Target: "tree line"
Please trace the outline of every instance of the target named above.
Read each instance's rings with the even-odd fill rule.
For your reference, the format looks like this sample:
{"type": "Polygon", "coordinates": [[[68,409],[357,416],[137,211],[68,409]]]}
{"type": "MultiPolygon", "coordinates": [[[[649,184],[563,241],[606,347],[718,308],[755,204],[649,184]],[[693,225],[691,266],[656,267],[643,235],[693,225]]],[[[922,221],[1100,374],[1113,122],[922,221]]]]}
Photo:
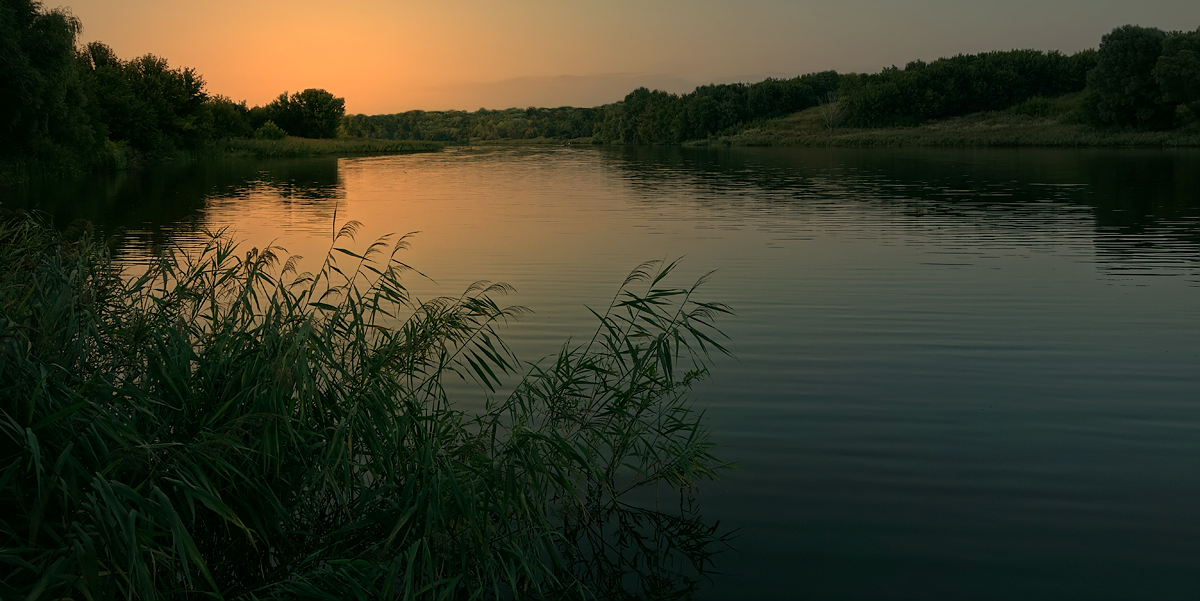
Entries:
{"type": "Polygon", "coordinates": [[[872,75],[844,75],[839,89],[849,126],[913,125],[937,119],[1008,108],[1028,100],[1081,92],[1078,119],[1097,125],[1165,129],[1188,125],[1200,118],[1200,28],[1192,32],[1165,32],[1159,29],[1128,25],[1117,28],[1103,37],[1098,50],[1086,50],[1069,56],[1060,53],[1023,50],[954,56],[929,63],[914,61],[901,70],[893,67],[872,75]]]}
{"type": "Polygon", "coordinates": [[[1089,97],[1086,105],[1093,120],[1103,124],[1164,129],[1193,123],[1200,119],[1200,28],[1192,32],[1164,32],[1158,29],[1126,25],[1103,37],[1098,54],[1098,65],[1088,73],[1087,82],[1089,97]]]}
{"type": "Polygon", "coordinates": [[[839,93],[847,125],[868,127],[875,126],[913,125],[933,120],[985,111],[1002,110],[1034,97],[1053,97],[1085,89],[1087,74],[1097,65],[1097,51],[1088,50],[1069,56],[1056,51],[1014,50],[942,58],[930,63],[915,60],[903,68],[889,67],[876,74],[848,74],[842,77],[839,93]]]}
{"type": "Polygon", "coordinates": [[[566,139],[588,139],[596,143],[633,144],[675,144],[723,133],[731,133],[748,123],[781,116],[815,106],[839,85],[841,78],[836,72],[828,71],[787,79],[769,79],[753,84],[723,84],[702,86],[687,94],[679,95],[642,87],[628,94],[622,101],[594,108],[576,108],[572,107],[466,111],[415,111],[386,115],[350,115],[343,120],[340,136],[451,141],[547,138],[566,139]]]}
{"type": "Polygon", "coordinates": [[[246,102],[208,93],[203,78],[191,68],[171,67],[165,59],[151,54],[125,61],[100,41],[77,46],[82,24],[65,9],[45,10],[37,0],[0,0],[0,157],[0,162],[23,160],[55,165],[85,165],[199,149],[225,138],[337,137],[424,140],[455,142],[548,138],[615,144],[673,144],[731,134],[759,123],[821,105],[830,126],[867,127],[904,126],[984,111],[1003,110],[1031,100],[1079,93],[1075,119],[1099,126],[1168,129],[1200,122],[1200,30],[1170,32],[1127,24],[1104,36],[1098,48],[1069,55],[1056,51],[1018,50],[962,55],[884,69],[874,74],[819,72],[788,79],[701,86],[684,95],[638,87],[616,103],[592,108],[565,107],[467,111],[414,111],[385,115],[346,115],[344,100],[321,88],[281,94],[265,106],[248,107],[246,102]]]}
{"type": "Polygon", "coordinates": [[[526,109],[480,110],[475,112],[459,111],[409,111],[404,113],[379,115],[348,115],[342,121],[337,134],[342,137],[352,137],[459,142],[474,140],[488,140],[545,138],[572,139],[593,137],[597,132],[597,125],[603,121],[606,107],[592,108],[540,108],[530,107],[526,109]]]}
{"type": "Polygon", "coordinates": [[[847,127],[909,126],[978,112],[1003,110],[1031,100],[1080,93],[1075,119],[1099,126],[1165,129],[1185,126],[1200,120],[1200,30],[1171,32],[1136,26],[1122,26],[1103,37],[1099,47],[1068,55],[1057,51],[1017,50],[958,55],[929,62],[914,61],[902,68],[890,67],[873,74],[820,72],[789,79],[770,79],[752,84],[706,85],[684,95],[639,87],[617,103],[589,109],[574,108],[459,111],[417,111],[388,115],[349,115],[342,121],[341,136],[454,141],[543,138],[588,139],[595,143],[634,144],[672,144],[730,134],[764,121],[821,105],[834,106],[829,119],[847,127]]]}
{"type": "Polygon", "coordinates": [[[334,137],[345,111],[343,100],[324,90],[311,89],[291,94],[284,93],[267,105],[255,107],[207,92],[204,79],[194,69],[171,67],[165,59],[151,54],[128,60],[120,58],[104,43],[76,44],[83,24],[66,9],[47,10],[36,0],[0,0],[0,140],[0,160],[33,160],[55,166],[78,166],[105,160],[122,162],[128,157],[159,157],[181,150],[197,150],[217,140],[233,137],[281,137],[289,133],[305,137],[334,137]]]}

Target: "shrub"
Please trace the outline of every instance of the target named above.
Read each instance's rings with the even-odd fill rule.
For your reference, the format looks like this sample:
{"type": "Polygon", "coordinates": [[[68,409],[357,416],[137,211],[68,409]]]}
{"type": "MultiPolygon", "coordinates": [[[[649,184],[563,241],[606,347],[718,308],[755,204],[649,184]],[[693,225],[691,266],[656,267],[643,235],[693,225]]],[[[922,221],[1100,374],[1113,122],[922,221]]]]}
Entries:
{"type": "Polygon", "coordinates": [[[255,139],[276,140],[281,140],[287,136],[287,132],[281,128],[272,121],[268,120],[254,132],[255,139]]]}
{"type": "MultiPolygon", "coordinates": [[[[406,268],[395,256],[407,241],[379,240],[362,253],[336,246],[316,274],[297,274],[293,258],[278,268],[279,248],[244,251],[218,234],[197,254],[163,253],[134,277],[125,276],[90,235],[71,243],[28,220],[0,225],[0,434],[0,597],[7,599],[227,598],[428,599],[607,594],[605,586],[579,576],[589,552],[582,530],[623,508],[622,495],[637,487],[663,485],[686,492],[719,467],[686,392],[705,372],[707,349],[716,349],[712,319],[728,308],[693,300],[693,290],[662,286],[674,265],[645,264],[628,277],[592,339],[534,366],[511,394],[472,414],[456,407],[443,385],[447,377],[471,378],[493,392],[518,365],[494,326],[523,312],[494,302],[508,287],[480,282],[461,295],[414,305],[399,279],[406,268]]],[[[677,548],[702,567],[712,537],[677,548]]],[[[672,529],[696,533],[685,518],[674,518],[672,529]]],[[[347,224],[335,241],[351,238],[356,224],[347,224]]],[[[651,575],[646,587],[663,585],[661,575],[651,575]]]]}
{"type": "Polygon", "coordinates": [[[1077,114],[1080,110],[1084,94],[1069,94],[1052,98],[1034,97],[1010,107],[1007,111],[1012,114],[1043,118],[1058,118],[1062,120],[1078,120],[1077,114]]]}

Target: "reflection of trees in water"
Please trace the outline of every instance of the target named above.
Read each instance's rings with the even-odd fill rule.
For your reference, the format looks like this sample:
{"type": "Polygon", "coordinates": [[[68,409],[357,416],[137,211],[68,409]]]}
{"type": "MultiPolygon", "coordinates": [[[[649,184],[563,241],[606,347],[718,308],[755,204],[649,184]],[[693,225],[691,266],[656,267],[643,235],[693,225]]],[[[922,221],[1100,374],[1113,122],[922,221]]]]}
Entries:
{"type": "Polygon", "coordinates": [[[293,159],[256,164],[256,177],[228,196],[237,196],[245,193],[252,186],[263,186],[287,201],[316,201],[333,200],[343,197],[343,192],[338,175],[337,159],[320,159],[298,160],[293,159]]]}
{"type": "MultiPolygon", "coordinates": [[[[1141,271],[1182,266],[1193,271],[1200,268],[1200,168],[1200,151],[1074,150],[1048,149],[720,149],[665,147],[627,147],[602,150],[644,203],[681,202],[680,196],[661,193],[671,186],[687,191],[681,200],[717,215],[772,218],[820,215],[849,218],[848,206],[906,216],[918,225],[946,225],[961,237],[989,238],[1001,243],[1054,243],[1066,234],[1086,239],[1096,249],[1101,268],[1141,271]]],[[[303,208],[304,218],[320,224],[331,221],[335,200],[344,194],[335,158],[198,161],[163,165],[71,181],[41,183],[5,190],[0,207],[41,210],[62,226],[78,218],[90,221],[103,231],[128,230],[134,243],[162,243],[167,232],[194,233],[204,225],[204,209],[215,200],[239,204],[252,199],[303,208]]],[[[790,228],[783,222],[769,227],[790,228]]]]}
{"type": "Polygon", "coordinates": [[[768,215],[787,216],[836,215],[850,207],[879,208],[934,224],[968,228],[972,235],[1027,236],[1053,243],[1065,233],[1088,236],[1105,268],[1112,262],[1183,266],[1196,266],[1200,260],[1200,156],[1200,150],[1167,151],[1027,149],[988,150],[982,149],[732,149],[637,147],[615,151],[611,161],[646,203],[677,202],[678,196],[661,194],[669,186],[687,190],[686,202],[719,213],[748,217],[768,215]]]}
{"type": "MultiPolygon", "coordinates": [[[[577,581],[589,588],[587,598],[622,600],[627,599],[690,599],[698,592],[703,581],[715,574],[714,559],[718,553],[728,548],[731,534],[719,532],[719,524],[706,522],[690,501],[685,501],[677,512],[662,512],[614,502],[605,507],[573,512],[565,521],[562,543],[559,550],[564,561],[564,582],[577,581]]],[[[580,598],[579,590],[562,591],[561,598],[580,598]]]]}
{"type": "Polygon", "coordinates": [[[325,222],[332,217],[334,201],[342,195],[336,158],[276,160],[221,160],[172,163],[60,182],[39,182],[5,191],[4,208],[40,211],[62,227],[78,219],[90,221],[104,232],[129,231],[132,243],[161,244],[167,232],[196,232],[204,226],[204,211],[211,200],[221,198],[243,199],[256,194],[266,194],[290,203],[304,204],[314,220],[325,222]]]}

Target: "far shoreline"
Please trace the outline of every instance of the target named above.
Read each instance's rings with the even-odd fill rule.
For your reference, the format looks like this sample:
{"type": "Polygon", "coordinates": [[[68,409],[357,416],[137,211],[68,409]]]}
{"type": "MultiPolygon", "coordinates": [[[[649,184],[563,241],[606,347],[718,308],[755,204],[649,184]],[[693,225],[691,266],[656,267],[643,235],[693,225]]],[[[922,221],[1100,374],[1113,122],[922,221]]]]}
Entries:
{"type": "MultiPolygon", "coordinates": [[[[1066,123],[1061,116],[1032,116],[1006,111],[992,111],[932,121],[921,125],[885,127],[827,127],[818,106],[788,116],[752,124],[734,133],[674,144],[660,144],[665,147],[781,147],[906,148],[1142,148],[1150,149],[1200,148],[1200,132],[1193,128],[1161,131],[1105,128],[1085,123],[1066,123]]],[[[531,138],[523,139],[470,140],[470,146],[521,146],[554,145],[571,146],[606,145],[621,146],[597,141],[592,138],[531,138]]]]}
{"type": "Polygon", "coordinates": [[[319,139],[288,136],[278,140],[235,138],[223,141],[207,152],[226,158],[282,158],[328,156],[359,156],[404,154],[441,151],[445,147],[444,143],[435,141],[378,139],[366,138],[341,138],[319,139]]]}
{"type": "Polygon", "coordinates": [[[684,143],[685,146],[726,145],[733,146],[830,147],[927,147],[990,148],[994,147],[1029,148],[1200,148],[1200,131],[1178,129],[1165,131],[1108,129],[1084,123],[1069,123],[1058,117],[1028,116],[1006,111],[985,112],[933,121],[925,124],[905,127],[849,128],[838,127],[830,129],[823,124],[819,109],[814,108],[748,128],[731,135],[684,143]]]}
{"type": "Polygon", "coordinates": [[[245,159],[281,159],[327,157],[331,158],[396,155],[442,151],[447,144],[438,141],[355,138],[336,138],[322,139],[288,136],[281,139],[231,138],[218,141],[200,149],[177,151],[163,155],[140,156],[124,147],[110,145],[110,154],[98,166],[88,169],[77,163],[48,163],[36,161],[0,163],[0,187],[25,184],[31,181],[67,177],[82,177],[92,173],[117,172],[179,161],[245,159]]]}
{"type": "MultiPolygon", "coordinates": [[[[601,142],[592,137],[572,138],[472,139],[468,142],[458,141],[398,140],[378,138],[340,138],[318,139],[289,136],[278,140],[247,138],[229,138],[195,151],[180,151],[168,156],[136,157],[108,163],[101,171],[121,171],[177,161],[247,159],[338,158],[399,155],[442,151],[448,147],[539,147],[562,146],[593,147],[649,146],[687,148],[823,148],[949,148],[1164,149],[1200,148],[1200,133],[1187,130],[1150,131],[1106,129],[1087,124],[1064,123],[1058,118],[1018,116],[1004,111],[972,114],[906,127],[853,128],[847,127],[826,128],[816,108],[759,123],[730,134],[672,144],[622,144],[601,142]]],[[[0,186],[15,185],[49,177],[61,177],[66,173],[36,163],[0,165],[0,186]]]]}

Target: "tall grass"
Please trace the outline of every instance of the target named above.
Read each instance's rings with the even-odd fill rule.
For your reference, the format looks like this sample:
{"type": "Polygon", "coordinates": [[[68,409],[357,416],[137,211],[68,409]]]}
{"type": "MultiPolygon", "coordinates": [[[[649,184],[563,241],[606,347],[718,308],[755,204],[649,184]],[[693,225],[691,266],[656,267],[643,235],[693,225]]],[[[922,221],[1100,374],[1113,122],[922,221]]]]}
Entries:
{"type": "Polygon", "coordinates": [[[355,138],[351,139],[314,139],[289,136],[280,140],[258,139],[229,139],[219,146],[219,152],[226,156],[247,156],[261,158],[287,158],[317,156],[342,156],[391,154],[438,151],[445,147],[441,142],[355,138]]]}
{"type": "Polygon", "coordinates": [[[200,253],[164,252],[140,276],[128,277],[115,266],[108,251],[86,234],[70,240],[26,218],[0,224],[0,475],[0,597],[7,599],[477,599],[669,595],[688,591],[640,553],[664,544],[702,573],[720,536],[686,513],[673,516],[626,505],[622,496],[638,487],[665,486],[685,494],[719,470],[699,414],[687,401],[688,388],[705,374],[708,352],[723,352],[713,320],[728,308],[694,299],[695,289],[664,285],[675,264],[646,263],[631,274],[599,320],[595,336],[531,367],[513,392],[474,414],[456,408],[443,385],[446,378],[465,376],[492,390],[521,367],[497,333],[497,326],[524,311],[496,303],[508,288],[481,282],[459,295],[416,304],[401,283],[407,267],[396,258],[406,239],[380,239],[360,252],[347,248],[357,224],[346,224],[317,273],[300,273],[278,248],[244,250],[217,234],[200,253]],[[654,526],[659,537],[614,539],[596,534],[616,523],[620,528],[654,526]],[[631,586],[625,577],[630,568],[644,577],[631,586]]]}

